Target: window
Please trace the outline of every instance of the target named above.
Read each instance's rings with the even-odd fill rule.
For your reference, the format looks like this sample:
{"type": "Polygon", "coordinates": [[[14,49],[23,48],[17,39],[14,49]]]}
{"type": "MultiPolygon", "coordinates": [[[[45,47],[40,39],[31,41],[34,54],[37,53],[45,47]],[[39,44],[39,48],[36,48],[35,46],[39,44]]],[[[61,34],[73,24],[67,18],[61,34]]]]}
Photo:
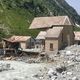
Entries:
{"type": "Polygon", "coordinates": [[[53,45],[54,44],[50,43],[50,51],[53,51],[53,45]]]}

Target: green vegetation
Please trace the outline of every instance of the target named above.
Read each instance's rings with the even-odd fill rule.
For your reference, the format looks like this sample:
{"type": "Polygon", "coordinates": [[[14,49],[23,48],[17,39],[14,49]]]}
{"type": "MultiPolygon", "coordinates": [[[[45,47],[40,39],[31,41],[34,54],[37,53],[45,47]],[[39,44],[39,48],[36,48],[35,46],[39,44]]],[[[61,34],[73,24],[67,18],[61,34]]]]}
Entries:
{"type": "Polygon", "coordinates": [[[80,27],[74,27],[74,31],[80,31],[80,27]]]}
{"type": "MultiPolygon", "coordinates": [[[[19,35],[29,35],[36,36],[36,34],[40,31],[36,30],[28,30],[29,27],[34,17],[41,16],[51,16],[55,15],[53,16],[60,15],[67,15],[75,22],[80,24],[79,21],[80,23],[80,17],[73,8],[68,5],[65,1],[66,0],[0,0],[0,23],[5,25],[5,27],[8,27],[10,31],[10,35],[14,35],[12,34],[19,35]]],[[[3,32],[1,32],[0,35],[3,36],[4,36],[3,32]]]]}
{"type": "Polygon", "coordinates": [[[8,36],[10,35],[10,31],[8,27],[6,25],[6,28],[4,24],[2,24],[4,25],[0,24],[1,28],[0,26],[0,41],[3,37],[8,36]]]}

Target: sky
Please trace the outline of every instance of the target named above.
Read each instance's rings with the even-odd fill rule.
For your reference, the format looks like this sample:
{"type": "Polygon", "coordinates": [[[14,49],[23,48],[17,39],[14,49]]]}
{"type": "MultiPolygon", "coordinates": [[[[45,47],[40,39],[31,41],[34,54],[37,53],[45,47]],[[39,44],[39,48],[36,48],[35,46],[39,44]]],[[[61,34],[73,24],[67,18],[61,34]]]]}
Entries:
{"type": "Polygon", "coordinates": [[[70,5],[73,7],[74,7],[74,8],[78,13],[80,16],[80,0],[66,0],[69,4],[70,5]]]}

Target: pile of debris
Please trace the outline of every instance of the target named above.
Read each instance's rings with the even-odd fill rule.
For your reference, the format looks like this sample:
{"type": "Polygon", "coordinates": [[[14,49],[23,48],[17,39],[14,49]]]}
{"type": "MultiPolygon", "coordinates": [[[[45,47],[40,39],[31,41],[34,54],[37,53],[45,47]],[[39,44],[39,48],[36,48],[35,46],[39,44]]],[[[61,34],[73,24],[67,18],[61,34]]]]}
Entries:
{"type": "Polygon", "coordinates": [[[54,58],[56,61],[57,59],[58,61],[59,62],[55,65],[54,69],[53,67],[49,69],[48,74],[48,75],[50,78],[50,80],[79,80],[80,78],[80,45],[73,45],[71,46],[64,49],[66,50],[62,50],[58,52],[61,54],[57,55],[59,54],[56,54],[56,59],[55,59],[55,56],[54,58]]]}
{"type": "Polygon", "coordinates": [[[35,56],[25,55],[20,57],[16,57],[16,59],[13,59],[13,57],[9,58],[12,60],[15,60],[15,62],[13,61],[8,61],[11,64],[7,64],[7,62],[6,60],[6,64],[4,61],[1,61],[5,63],[1,64],[0,62],[0,72],[8,70],[6,71],[10,72],[9,73],[10,76],[12,72],[13,78],[12,80],[14,80],[14,78],[18,80],[26,80],[26,79],[30,80],[34,79],[35,80],[79,80],[80,78],[80,45],[73,45],[68,47],[67,47],[63,50],[59,51],[58,54],[51,54],[48,56],[39,57],[41,56],[35,56]],[[9,70],[13,69],[11,67],[11,65],[13,65],[15,73],[15,75],[14,74],[13,72],[8,71],[9,70]],[[48,60],[53,61],[53,63],[49,63],[47,62],[48,60]],[[19,79],[14,77],[16,76],[14,75],[18,76],[19,78],[19,79]],[[20,78],[21,75],[23,79],[20,79],[20,78]],[[43,62],[45,63],[42,63],[43,62]]]}
{"type": "Polygon", "coordinates": [[[69,65],[69,67],[61,66],[60,67],[50,68],[48,72],[49,79],[52,80],[79,80],[80,78],[80,71],[79,73],[74,69],[76,69],[75,65],[74,67],[70,67],[69,65]],[[75,71],[76,71],[76,72],[75,73],[75,71]]]}
{"type": "Polygon", "coordinates": [[[34,76],[40,80],[79,80],[80,78],[80,46],[78,45],[73,45],[68,47],[67,47],[63,50],[59,51],[59,54],[51,55],[50,54],[51,58],[55,59],[54,60],[54,64],[50,67],[47,68],[44,74],[43,75],[43,71],[40,75],[40,73],[34,76]]]}
{"type": "Polygon", "coordinates": [[[74,62],[80,62],[80,45],[74,45],[69,47],[68,47],[64,50],[60,51],[61,55],[62,58],[63,56],[65,60],[70,61],[74,61],[72,62],[76,61],[74,62]]]}

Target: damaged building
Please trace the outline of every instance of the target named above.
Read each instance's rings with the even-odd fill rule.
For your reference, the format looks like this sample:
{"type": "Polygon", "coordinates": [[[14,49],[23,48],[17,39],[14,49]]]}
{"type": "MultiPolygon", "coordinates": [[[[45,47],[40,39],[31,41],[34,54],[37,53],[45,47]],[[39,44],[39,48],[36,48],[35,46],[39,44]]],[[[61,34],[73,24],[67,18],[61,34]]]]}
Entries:
{"type": "Polygon", "coordinates": [[[18,48],[23,49],[28,49],[36,47],[35,46],[35,40],[30,36],[13,36],[7,39],[3,39],[3,49],[4,47],[5,51],[10,50],[15,50],[13,51],[20,49],[18,48]]]}
{"type": "Polygon", "coordinates": [[[36,45],[40,45],[42,49],[43,50],[47,52],[53,51],[56,50],[62,49],[62,47],[69,46],[73,44],[74,44],[74,33],[73,28],[74,24],[72,22],[69,18],[68,16],[55,16],[51,17],[39,17],[33,18],[35,19],[31,22],[33,23],[31,24],[29,29],[38,29],[42,30],[38,35],[36,38],[37,39],[39,39],[37,40],[42,42],[38,44],[36,45]]]}

